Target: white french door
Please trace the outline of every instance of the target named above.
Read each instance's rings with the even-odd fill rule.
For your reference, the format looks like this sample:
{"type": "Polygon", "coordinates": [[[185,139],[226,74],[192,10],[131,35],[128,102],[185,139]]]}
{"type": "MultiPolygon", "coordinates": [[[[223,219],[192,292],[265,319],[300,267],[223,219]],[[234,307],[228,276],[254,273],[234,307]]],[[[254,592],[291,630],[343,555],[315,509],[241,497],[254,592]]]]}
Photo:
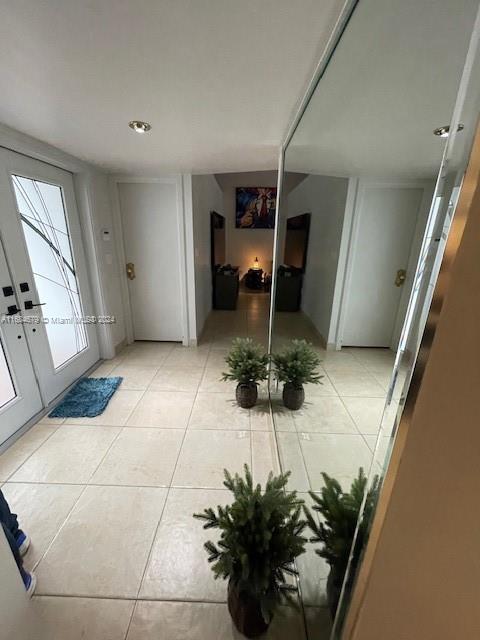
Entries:
{"type": "MultiPolygon", "coordinates": [[[[93,310],[71,173],[30,158],[4,149],[0,153],[0,230],[17,307],[14,317],[26,339],[30,356],[12,360],[11,366],[16,373],[26,366],[34,371],[43,405],[47,405],[98,360],[99,354],[95,325],[89,323],[93,310]]],[[[9,298],[2,297],[3,307],[9,298]]]]}
{"type": "Polygon", "coordinates": [[[0,445],[42,408],[42,402],[31,362],[29,351],[23,325],[14,323],[19,302],[16,296],[12,278],[9,271],[4,251],[3,243],[0,238],[0,315],[2,319],[0,326],[0,445]]]}

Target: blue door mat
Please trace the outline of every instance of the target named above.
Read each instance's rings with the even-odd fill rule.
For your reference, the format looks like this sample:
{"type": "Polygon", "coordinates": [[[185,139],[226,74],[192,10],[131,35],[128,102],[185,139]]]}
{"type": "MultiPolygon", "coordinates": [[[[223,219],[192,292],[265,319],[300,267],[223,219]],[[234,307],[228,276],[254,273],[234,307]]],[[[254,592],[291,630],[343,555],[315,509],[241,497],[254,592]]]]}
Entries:
{"type": "Polygon", "coordinates": [[[102,414],[116,390],[121,383],[123,379],[122,377],[110,377],[108,378],[80,378],[73,388],[69,391],[61,402],[49,413],[49,417],[69,418],[78,417],[94,417],[102,414]]]}

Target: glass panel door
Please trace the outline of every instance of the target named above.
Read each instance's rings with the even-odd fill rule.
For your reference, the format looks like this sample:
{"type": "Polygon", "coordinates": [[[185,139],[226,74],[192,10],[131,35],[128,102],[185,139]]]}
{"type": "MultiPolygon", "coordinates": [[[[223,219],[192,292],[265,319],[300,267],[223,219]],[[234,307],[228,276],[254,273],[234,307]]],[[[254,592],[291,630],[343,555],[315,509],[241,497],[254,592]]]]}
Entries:
{"type": "Polygon", "coordinates": [[[0,175],[1,203],[5,210],[1,223],[4,235],[8,240],[5,247],[8,260],[14,274],[14,284],[22,314],[30,320],[24,326],[44,404],[49,403],[99,359],[99,353],[95,326],[91,322],[93,311],[80,227],[76,206],[72,174],[57,168],[3,149],[0,153],[0,175]]]}
{"type": "Polygon", "coordinates": [[[42,404],[32,365],[24,331],[22,325],[16,322],[17,317],[18,303],[12,284],[12,279],[7,264],[3,248],[3,244],[0,239],[0,445],[4,442],[18,429],[42,408],[42,404]]]}
{"type": "Polygon", "coordinates": [[[88,346],[86,331],[81,321],[83,316],[77,278],[71,249],[70,236],[66,222],[63,195],[61,187],[21,176],[13,175],[12,180],[13,185],[37,292],[51,320],[46,326],[46,332],[54,368],[57,369],[88,346]],[[65,318],[72,319],[72,323],[60,323],[55,320],[65,318]]]}

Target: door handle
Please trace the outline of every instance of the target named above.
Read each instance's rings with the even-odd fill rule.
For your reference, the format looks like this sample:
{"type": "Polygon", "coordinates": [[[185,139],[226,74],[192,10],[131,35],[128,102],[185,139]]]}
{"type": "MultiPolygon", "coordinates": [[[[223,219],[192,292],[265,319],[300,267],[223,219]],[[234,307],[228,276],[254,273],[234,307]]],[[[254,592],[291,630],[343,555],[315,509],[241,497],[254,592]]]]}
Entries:
{"type": "Polygon", "coordinates": [[[136,276],[135,271],[135,267],[134,263],[130,262],[126,264],[126,271],[127,277],[130,281],[131,280],[135,279],[136,276]]]}
{"type": "Polygon", "coordinates": [[[34,304],[32,301],[28,300],[26,301],[25,302],[25,310],[31,310],[32,308],[45,305],[47,303],[38,303],[34,304]]]}
{"type": "Polygon", "coordinates": [[[396,274],[395,285],[395,286],[400,287],[403,285],[406,279],[406,270],[404,269],[399,269],[396,274]]]}

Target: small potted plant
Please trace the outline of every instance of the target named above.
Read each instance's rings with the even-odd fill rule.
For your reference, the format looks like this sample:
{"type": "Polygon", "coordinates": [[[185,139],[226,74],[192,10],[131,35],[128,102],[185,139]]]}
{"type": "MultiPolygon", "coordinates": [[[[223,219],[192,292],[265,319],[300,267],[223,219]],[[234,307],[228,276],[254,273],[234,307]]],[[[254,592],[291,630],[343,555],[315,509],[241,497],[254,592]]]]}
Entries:
{"type": "Polygon", "coordinates": [[[311,345],[304,340],[293,340],[290,346],[281,353],[272,355],[277,378],[280,382],[284,382],[283,393],[283,400],[285,407],[291,410],[299,410],[305,399],[305,393],[303,385],[307,383],[319,384],[323,376],[316,373],[320,360],[311,345]]]}
{"type": "MultiPolygon", "coordinates": [[[[322,473],[325,484],[320,495],[310,492],[313,503],[312,510],[322,515],[322,521],[317,521],[305,507],[304,511],[308,524],[314,535],[310,540],[313,543],[322,543],[322,548],[316,549],[316,553],[327,561],[330,566],[330,570],[327,582],[327,601],[333,619],[336,612],[347,567],[352,547],[354,536],[367,483],[363,468],[359,468],[358,476],[353,481],[349,492],[343,492],[339,482],[326,474],[322,473]]],[[[371,515],[374,508],[380,479],[376,475],[367,495],[362,519],[359,526],[347,589],[351,588],[366,537],[371,515]]]]}
{"type": "Polygon", "coordinates": [[[210,541],[204,544],[216,578],[228,579],[228,609],[237,629],[248,638],[257,637],[267,630],[277,605],[282,601],[282,597],[292,600],[292,594],[297,588],[286,582],[287,576],[296,574],[293,564],[296,557],[304,552],[306,540],[302,535],[307,522],[301,518],[303,502],[297,498],[296,492],[287,492],[285,488],[290,474],[286,473],[275,477],[271,472],[263,492],[260,485],[254,486],[249,468],[245,464],[245,479],[236,474],[233,478],[225,469],[225,485],[233,494],[235,502],[225,507],[218,506],[216,511],[210,508],[194,516],[205,521],[204,529],[217,528],[221,531],[218,545],[210,541]]]}
{"type": "Polygon", "coordinates": [[[230,370],[222,375],[222,380],[233,380],[238,382],[236,389],[236,399],[241,408],[250,408],[254,406],[257,400],[258,394],[257,385],[259,381],[266,380],[268,375],[268,356],[263,351],[262,347],[254,342],[251,338],[236,338],[233,342],[233,346],[226,360],[230,370]]]}

